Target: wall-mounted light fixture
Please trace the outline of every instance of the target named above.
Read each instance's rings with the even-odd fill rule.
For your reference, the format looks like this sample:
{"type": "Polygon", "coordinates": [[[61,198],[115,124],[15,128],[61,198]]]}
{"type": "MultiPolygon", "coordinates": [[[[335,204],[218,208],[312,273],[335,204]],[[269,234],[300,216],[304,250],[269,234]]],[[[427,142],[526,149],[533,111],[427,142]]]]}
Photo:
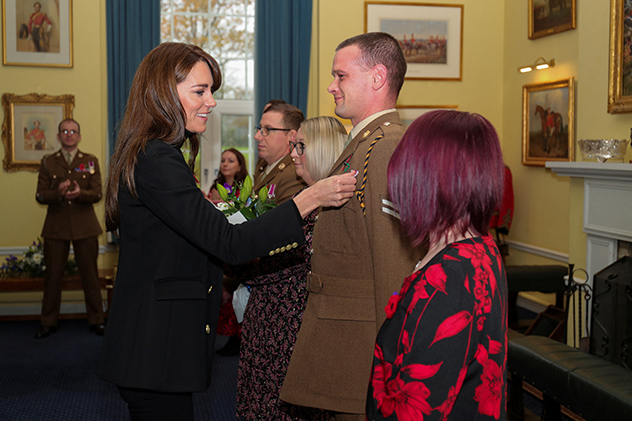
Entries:
{"type": "Polygon", "coordinates": [[[520,67],[518,69],[520,73],[525,73],[530,72],[535,69],[540,70],[546,69],[550,67],[555,67],[555,60],[554,58],[547,62],[543,57],[539,57],[534,64],[529,65],[520,67]]]}

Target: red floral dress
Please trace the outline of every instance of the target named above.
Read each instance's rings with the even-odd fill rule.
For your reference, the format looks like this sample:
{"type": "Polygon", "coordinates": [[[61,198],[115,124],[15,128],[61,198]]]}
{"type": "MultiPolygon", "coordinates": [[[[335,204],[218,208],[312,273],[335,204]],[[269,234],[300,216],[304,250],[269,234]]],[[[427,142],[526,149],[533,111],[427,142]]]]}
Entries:
{"type": "Polygon", "coordinates": [[[463,240],[450,244],[433,258],[425,267],[406,278],[400,292],[392,296],[386,309],[387,317],[377,336],[373,366],[367,400],[367,419],[411,421],[432,420],[506,420],[507,298],[506,276],[500,253],[491,236],[463,240]]]}

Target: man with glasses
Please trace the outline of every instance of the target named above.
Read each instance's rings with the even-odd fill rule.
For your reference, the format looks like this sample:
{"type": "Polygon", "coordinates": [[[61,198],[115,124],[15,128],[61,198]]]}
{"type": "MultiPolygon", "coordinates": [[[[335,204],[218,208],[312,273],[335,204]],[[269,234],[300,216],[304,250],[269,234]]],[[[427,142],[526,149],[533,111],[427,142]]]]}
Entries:
{"type": "Polygon", "coordinates": [[[276,203],[280,204],[291,198],[306,185],[302,179],[296,175],[295,166],[290,155],[290,142],[295,140],[297,131],[304,119],[303,111],[290,104],[271,101],[265,108],[259,124],[255,129],[255,135],[259,156],[254,175],[254,191],[258,192],[263,186],[275,185],[274,194],[276,203]]]}
{"type": "Polygon", "coordinates": [[[44,240],[44,257],[46,270],[40,329],[35,335],[36,339],[46,338],[56,331],[61,302],[62,279],[65,271],[71,241],[73,245],[75,257],[81,277],[90,331],[98,335],[104,335],[104,318],[97,266],[98,250],[98,235],[103,233],[93,208],[93,204],[99,201],[102,195],[102,185],[98,160],[95,156],[79,151],[77,147],[81,137],[79,124],[74,119],[65,119],[59,124],[57,138],[61,144],[61,149],[53,154],[47,155],[42,159],[39,171],[36,199],[40,204],[48,205],[47,213],[42,233],[44,240]]]}

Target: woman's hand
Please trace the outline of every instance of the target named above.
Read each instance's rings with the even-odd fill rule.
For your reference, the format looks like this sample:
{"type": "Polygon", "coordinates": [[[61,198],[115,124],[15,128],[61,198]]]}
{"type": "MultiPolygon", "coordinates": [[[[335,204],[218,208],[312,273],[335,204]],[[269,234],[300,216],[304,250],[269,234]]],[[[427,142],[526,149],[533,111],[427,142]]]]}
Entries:
{"type": "Polygon", "coordinates": [[[302,217],[304,218],[315,209],[321,206],[326,207],[338,207],[343,205],[352,197],[355,190],[357,171],[353,171],[340,175],[333,176],[319,181],[299,194],[293,199],[302,217]]]}
{"type": "Polygon", "coordinates": [[[352,197],[355,190],[355,186],[357,181],[357,171],[352,171],[352,172],[323,179],[315,183],[310,189],[313,189],[313,193],[318,202],[318,206],[329,207],[338,207],[343,205],[352,197]]]}

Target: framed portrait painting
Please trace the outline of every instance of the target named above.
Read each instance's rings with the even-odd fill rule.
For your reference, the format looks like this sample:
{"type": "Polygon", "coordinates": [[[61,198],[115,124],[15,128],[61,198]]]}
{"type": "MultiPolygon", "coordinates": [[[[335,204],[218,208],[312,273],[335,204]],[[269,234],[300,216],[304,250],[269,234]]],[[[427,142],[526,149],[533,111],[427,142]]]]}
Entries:
{"type": "Polygon", "coordinates": [[[576,28],[576,4],[577,0],[529,0],[528,6],[529,28],[529,39],[535,39],[555,34],[576,28]]]}
{"type": "Polygon", "coordinates": [[[410,3],[374,2],[366,1],[365,6],[365,32],[385,32],[391,34],[399,41],[408,65],[406,79],[458,81],[462,79],[463,5],[447,4],[443,5],[435,4],[410,3]]]}
{"type": "Polygon", "coordinates": [[[533,84],[523,86],[522,129],[522,165],[545,166],[546,161],[574,161],[574,128],[575,124],[574,105],[574,78],[557,81],[533,84]]]}
{"type": "Polygon", "coordinates": [[[41,95],[34,93],[20,96],[7,93],[2,96],[2,106],[4,113],[4,119],[2,127],[2,139],[5,151],[3,166],[5,171],[12,172],[21,170],[38,171],[41,159],[46,155],[58,150],[61,146],[56,137],[59,123],[66,118],[72,118],[72,113],[74,106],[74,95],[55,96],[41,95]]]}
{"type": "Polygon", "coordinates": [[[72,26],[72,0],[40,0],[35,2],[31,0],[2,0],[3,65],[20,66],[69,67],[73,67],[72,26]]]}
{"type": "Polygon", "coordinates": [[[632,5],[630,1],[620,0],[611,0],[609,73],[608,104],[608,112],[612,114],[617,113],[627,113],[632,112],[632,5]]]}
{"type": "Polygon", "coordinates": [[[428,112],[443,109],[450,109],[457,110],[459,109],[458,105],[414,105],[410,106],[406,105],[397,105],[397,110],[399,113],[402,124],[405,129],[415,120],[422,115],[428,112]]]}

